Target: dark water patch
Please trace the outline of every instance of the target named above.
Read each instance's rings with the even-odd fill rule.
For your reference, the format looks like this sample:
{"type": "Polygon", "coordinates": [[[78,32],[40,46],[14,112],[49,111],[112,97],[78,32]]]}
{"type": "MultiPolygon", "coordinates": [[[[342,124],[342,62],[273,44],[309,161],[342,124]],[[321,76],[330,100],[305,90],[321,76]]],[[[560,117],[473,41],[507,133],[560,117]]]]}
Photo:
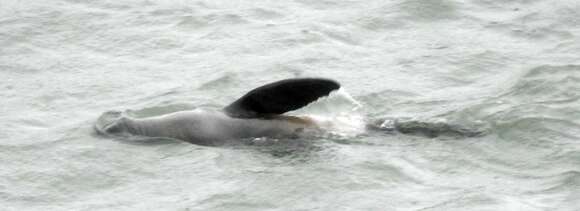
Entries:
{"type": "Polygon", "coordinates": [[[211,22],[205,17],[201,16],[190,15],[186,15],[179,18],[180,19],[177,23],[176,26],[177,26],[184,29],[188,29],[195,30],[204,28],[210,25],[211,22]]]}
{"type": "Polygon", "coordinates": [[[519,140],[521,139],[529,141],[541,141],[539,140],[554,142],[563,141],[563,139],[567,139],[572,140],[576,138],[580,135],[580,125],[574,123],[567,120],[557,119],[547,117],[543,117],[524,117],[509,121],[505,121],[495,126],[498,128],[500,136],[507,140],[519,140]]]}
{"type": "Polygon", "coordinates": [[[320,62],[324,62],[323,61],[322,59],[313,59],[309,58],[311,59],[301,59],[293,62],[291,63],[296,63],[299,65],[293,64],[276,64],[269,68],[269,70],[282,73],[286,73],[287,74],[291,77],[305,77],[304,73],[305,74],[303,69],[298,66],[301,64],[306,64],[310,65],[313,64],[320,62]]]}
{"type": "Polygon", "coordinates": [[[543,65],[531,69],[519,79],[519,80],[506,95],[517,98],[523,102],[542,102],[559,101],[571,99],[578,99],[580,96],[580,66],[576,65],[543,65]]]}
{"type": "Polygon", "coordinates": [[[399,117],[397,118],[383,118],[376,120],[367,127],[372,130],[378,131],[382,131],[393,134],[400,133],[410,135],[424,136],[430,138],[440,137],[457,138],[482,137],[490,133],[490,127],[482,122],[476,122],[480,124],[470,123],[461,123],[457,122],[453,123],[443,119],[431,119],[405,118],[399,117]]]}
{"type": "Polygon", "coordinates": [[[166,37],[159,37],[151,39],[145,43],[150,49],[167,50],[177,50],[182,48],[185,44],[179,37],[168,36],[166,37]]]}
{"type": "Polygon", "coordinates": [[[75,4],[90,8],[94,8],[110,10],[121,11],[126,11],[138,6],[149,6],[152,4],[148,1],[126,2],[96,2],[88,0],[64,0],[68,3],[75,5],[75,4]]]}
{"type": "Polygon", "coordinates": [[[234,13],[230,14],[220,15],[220,16],[215,18],[212,22],[216,22],[217,24],[230,25],[236,25],[250,23],[244,16],[237,14],[232,14],[234,13]]]}
{"type": "Polygon", "coordinates": [[[451,19],[457,16],[458,10],[458,6],[456,2],[447,0],[433,0],[429,1],[417,0],[406,0],[401,3],[397,6],[405,13],[406,18],[430,22],[434,21],[447,20],[451,19]]]}
{"type": "Polygon", "coordinates": [[[176,18],[178,18],[177,26],[181,27],[183,29],[192,29],[190,30],[200,29],[208,27],[229,26],[244,25],[252,22],[244,14],[232,13],[222,13],[188,13],[176,18]]]}
{"type": "MultiPolygon", "coordinates": [[[[193,14],[197,12],[196,10],[192,8],[187,5],[174,5],[174,7],[168,6],[170,7],[158,7],[160,8],[150,10],[147,12],[148,16],[154,16],[158,18],[164,17],[167,16],[181,16],[191,14],[193,14]]],[[[139,14],[142,11],[138,11],[139,14]]],[[[141,16],[144,17],[148,17],[146,16],[141,16]]]]}
{"type": "Polygon", "coordinates": [[[484,193],[480,193],[480,191],[475,190],[473,191],[463,191],[456,194],[452,194],[455,196],[447,197],[448,199],[433,205],[419,209],[418,210],[424,211],[447,210],[476,210],[480,209],[485,210],[493,210],[502,205],[503,201],[492,195],[484,193]]]}
{"type": "Polygon", "coordinates": [[[209,210],[266,210],[275,209],[278,207],[272,203],[267,203],[259,201],[260,202],[251,202],[245,199],[244,195],[240,196],[239,194],[227,194],[214,196],[200,202],[201,206],[209,210]]]}
{"type": "Polygon", "coordinates": [[[359,15],[355,22],[357,26],[361,27],[363,29],[375,32],[387,31],[400,29],[404,29],[408,20],[393,18],[398,13],[389,9],[373,9],[375,10],[365,11],[365,13],[359,15]]]}
{"type": "Polygon", "coordinates": [[[318,34],[322,35],[325,41],[331,41],[342,44],[351,45],[361,45],[363,41],[359,37],[357,33],[347,27],[345,29],[345,23],[338,22],[336,23],[324,23],[318,24],[311,26],[309,29],[301,31],[303,35],[313,35],[318,34]]]}
{"type": "Polygon", "coordinates": [[[223,71],[225,72],[214,77],[209,77],[203,81],[198,82],[199,85],[196,89],[196,95],[203,96],[215,96],[208,99],[204,99],[203,103],[208,104],[206,103],[214,104],[218,107],[222,107],[227,105],[243,95],[246,92],[250,90],[251,85],[247,85],[247,79],[253,82],[251,78],[244,76],[243,78],[240,73],[229,71],[223,71]]]}
{"type": "Polygon", "coordinates": [[[351,45],[360,45],[360,41],[354,36],[348,32],[344,31],[337,31],[329,30],[325,30],[323,33],[328,37],[341,43],[351,45]]]}
{"type": "Polygon", "coordinates": [[[320,10],[343,9],[344,7],[349,8],[356,6],[356,1],[349,0],[343,1],[339,1],[319,0],[296,0],[294,1],[305,7],[320,10]]]}
{"type": "Polygon", "coordinates": [[[227,72],[223,75],[219,76],[216,78],[202,83],[198,88],[199,90],[206,91],[218,90],[223,89],[229,87],[243,85],[238,81],[240,76],[236,73],[231,72],[227,72]]]}
{"type": "Polygon", "coordinates": [[[253,19],[262,20],[271,20],[280,19],[286,17],[283,13],[282,11],[272,10],[274,9],[259,8],[255,8],[250,10],[250,14],[255,18],[253,19]]]}
{"type": "Polygon", "coordinates": [[[556,193],[567,192],[580,193],[580,172],[578,171],[567,171],[561,173],[557,175],[552,176],[554,181],[551,181],[552,186],[548,188],[538,191],[533,191],[529,193],[556,193]]]}
{"type": "Polygon", "coordinates": [[[557,28],[552,25],[544,26],[535,26],[521,25],[509,23],[495,23],[487,26],[488,28],[495,29],[508,34],[515,37],[519,38],[539,40],[560,40],[572,38],[574,37],[574,34],[562,29],[557,28]]]}
{"type": "Polygon", "coordinates": [[[274,45],[285,49],[311,45],[319,43],[322,43],[326,41],[325,36],[316,30],[304,29],[303,30],[290,33],[282,33],[276,34],[276,36],[271,38],[270,42],[274,45]]]}
{"type": "Polygon", "coordinates": [[[305,139],[301,138],[291,139],[256,138],[255,138],[250,139],[234,140],[229,141],[227,144],[219,147],[231,148],[239,150],[243,150],[249,152],[253,151],[259,153],[270,156],[270,158],[264,158],[267,159],[275,159],[267,162],[272,162],[290,164],[301,164],[314,162],[318,162],[325,157],[328,159],[329,154],[329,150],[332,151],[332,145],[330,145],[321,139],[305,139]]]}

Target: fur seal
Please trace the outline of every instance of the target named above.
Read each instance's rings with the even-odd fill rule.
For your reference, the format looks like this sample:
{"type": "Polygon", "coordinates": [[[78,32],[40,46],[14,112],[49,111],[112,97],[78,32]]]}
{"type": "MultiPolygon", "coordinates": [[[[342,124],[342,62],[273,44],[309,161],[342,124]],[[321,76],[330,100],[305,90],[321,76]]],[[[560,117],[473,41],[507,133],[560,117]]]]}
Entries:
{"type": "MultiPolygon", "coordinates": [[[[334,80],[321,78],[297,78],[282,80],[264,85],[252,90],[221,110],[210,110],[198,109],[171,113],[159,116],[144,118],[134,118],[126,116],[119,112],[105,112],[96,123],[95,128],[101,134],[129,136],[137,136],[178,139],[192,143],[206,145],[218,145],[228,140],[236,140],[248,138],[287,138],[324,133],[323,125],[329,122],[321,122],[306,116],[296,116],[284,115],[284,113],[301,108],[323,97],[340,88],[340,84],[334,80]]],[[[390,133],[394,132],[431,137],[445,135],[459,137],[471,137],[484,135],[487,131],[485,127],[467,127],[445,123],[410,119],[396,119],[382,118],[364,122],[366,129],[390,133]]]]}
{"type": "Polygon", "coordinates": [[[220,111],[197,109],[189,111],[182,111],[154,117],[144,118],[133,118],[125,116],[118,112],[107,112],[100,117],[95,126],[97,131],[104,134],[121,135],[134,135],[138,136],[172,138],[198,144],[211,145],[228,140],[237,139],[267,137],[273,138],[292,137],[298,136],[306,131],[314,131],[319,130],[316,121],[308,117],[283,115],[284,113],[301,108],[318,99],[340,88],[340,84],[333,80],[321,78],[296,78],[287,79],[271,83],[255,88],[220,111]]]}

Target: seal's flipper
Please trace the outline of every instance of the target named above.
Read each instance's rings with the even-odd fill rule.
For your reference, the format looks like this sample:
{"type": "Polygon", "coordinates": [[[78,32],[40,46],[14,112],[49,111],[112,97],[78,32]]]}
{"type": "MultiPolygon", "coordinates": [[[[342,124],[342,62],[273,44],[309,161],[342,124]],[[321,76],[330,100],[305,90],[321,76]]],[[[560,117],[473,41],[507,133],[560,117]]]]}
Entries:
{"type": "Polygon", "coordinates": [[[329,79],[315,78],[297,78],[295,79],[288,79],[275,82],[261,86],[252,90],[228,106],[224,108],[227,114],[233,117],[242,118],[251,118],[266,117],[283,113],[301,108],[321,97],[326,96],[331,92],[340,88],[340,83],[329,79]]]}

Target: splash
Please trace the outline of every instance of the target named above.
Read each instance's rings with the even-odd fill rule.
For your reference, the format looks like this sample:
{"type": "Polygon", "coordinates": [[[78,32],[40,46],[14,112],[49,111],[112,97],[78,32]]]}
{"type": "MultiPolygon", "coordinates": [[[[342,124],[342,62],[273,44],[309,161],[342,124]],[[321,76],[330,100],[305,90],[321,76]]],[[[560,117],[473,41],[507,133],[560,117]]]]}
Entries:
{"type": "Polygon", "coordinates": [[[341,88],[327,96],[293,113],[300,115],[305,115],[317,122],[321,129],[327,132],[323,135],[326,137],[343,138],[355,137],[365,132],[366,125],[364,116],[362,112],[363,105],[355,99],[343,88],[341,88]]]}

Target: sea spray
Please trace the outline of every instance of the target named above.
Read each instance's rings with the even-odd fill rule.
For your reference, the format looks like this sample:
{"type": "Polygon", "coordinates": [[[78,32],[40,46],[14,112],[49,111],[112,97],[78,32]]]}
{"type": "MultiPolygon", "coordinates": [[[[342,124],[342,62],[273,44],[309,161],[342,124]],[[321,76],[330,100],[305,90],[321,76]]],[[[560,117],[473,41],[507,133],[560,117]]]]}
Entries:
{"type": "Polygon", "coordinates": [[[318,124],[322,130],[327,131],[323,136],[328,136],[342,138],[354,137],[365,132],[365,125],[366,125],[364,116],[362,112],[363,105],[355,99],[343,88],[341,88],[328,96],[320,99],[299,110],[291,113],[298,115],[306,115],[318,123],[318,124]]]}

